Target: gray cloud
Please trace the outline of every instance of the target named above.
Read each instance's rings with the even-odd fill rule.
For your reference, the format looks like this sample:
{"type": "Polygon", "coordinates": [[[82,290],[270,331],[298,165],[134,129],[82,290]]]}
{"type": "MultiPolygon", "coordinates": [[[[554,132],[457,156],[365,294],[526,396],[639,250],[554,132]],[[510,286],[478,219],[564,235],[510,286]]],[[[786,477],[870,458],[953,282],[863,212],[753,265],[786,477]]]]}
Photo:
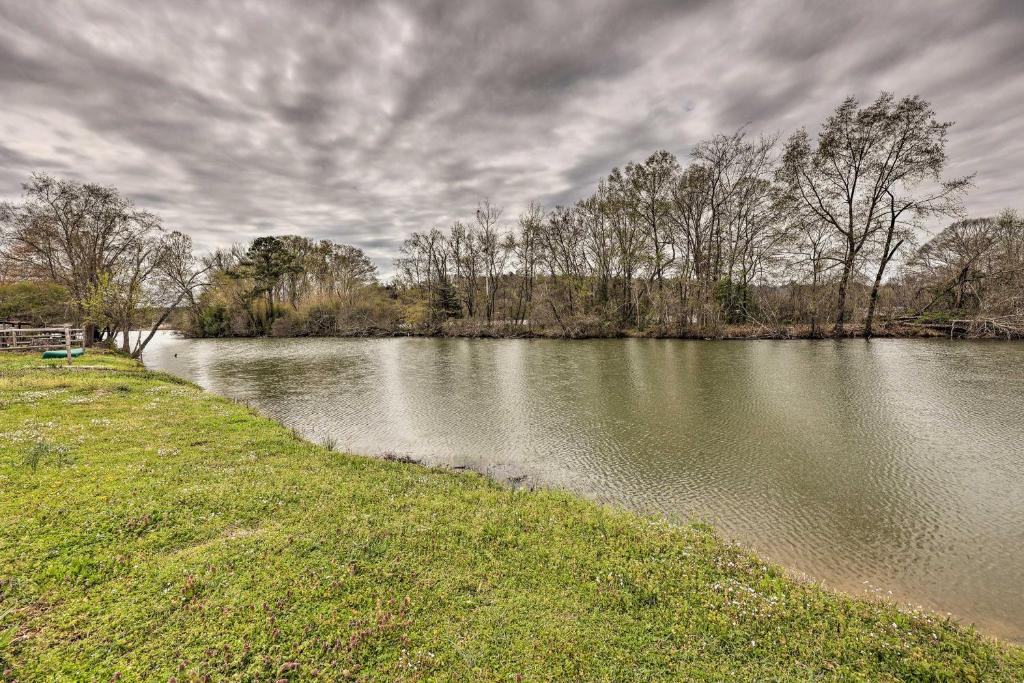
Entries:
{"type": "Polygon", "coordinates": [[[957,120],[950,139],[950,175],[979,173],[968,207],[977,216],[1019,203],[1024,172],[1024,5],[1014,0],[963,3],[958,0],[893,0],[841,3],[782,0],[775,2],[349,2],[99,2],[0,2],[0,197],[14,198],[33,169],[115,185],[207,249],[273,232],[292,232],[358,244],[386,267],[404,234],[469,215],[483,196],[503,205],[510,221],[529,201],[568,202],[588,192],[611,168],[664,147],[684,158],[700,138],[742,127],[786,134],[802,124],[812,127],[848,93],[870,100],[882,89],[924,95],[943,119],[957,120]]]}

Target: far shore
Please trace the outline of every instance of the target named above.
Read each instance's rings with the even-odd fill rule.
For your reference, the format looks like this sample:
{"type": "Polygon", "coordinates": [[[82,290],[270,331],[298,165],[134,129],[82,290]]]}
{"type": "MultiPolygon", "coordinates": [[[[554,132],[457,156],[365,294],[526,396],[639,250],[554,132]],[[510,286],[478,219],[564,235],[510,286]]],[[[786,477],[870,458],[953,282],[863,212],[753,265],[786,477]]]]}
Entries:
{"type": "Polygon", "coordinates": [[[407,337],[432,338],[527,339],[578,340],[609,339],[716,340],[727,341],[758,340],[797,340],[876,339],[931,339],[1020,341],[1022,337],[991,334],[976,335],[949,324],[902,324],[897,323],[877,327],[870,337],[865,335],[863,326],[847,326],[843,334],[835,336],[828,327],[815,331],[808,324],[774,328],[752,325],[727,325],[713,334],[696,332],[657,330],[577,330],[562,331],[549,329],[536,330],[517,325],[505,324],[461,326],[449,325],[423,330],[356,329],[325,334],[291,335],[221,335],[217,337],[202,337],[177,328],[163,328],[189,338],[390,338],[407,337]]]}

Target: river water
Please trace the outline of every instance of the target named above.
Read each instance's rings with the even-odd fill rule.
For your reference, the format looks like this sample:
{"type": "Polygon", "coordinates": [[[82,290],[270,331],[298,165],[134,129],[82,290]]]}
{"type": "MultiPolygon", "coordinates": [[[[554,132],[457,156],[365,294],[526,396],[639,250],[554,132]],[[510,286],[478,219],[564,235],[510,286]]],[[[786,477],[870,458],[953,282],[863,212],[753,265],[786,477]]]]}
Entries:
{"type": "Polygon", "coordinates": [[[246,402],[316,441],[330,440],[351,453],[408,455],[433,465],[466,466],[521,485],[562,487],[594,499],[680,520],[699,519],[793,571],[854,594],[871,593],[956,616],[1000,637],[1024,642],[1024,344],[933,340],[747,341],[614,340],[322,339],[187,340],[161,332],[144,355],[147,366],[187,378],[214,392],[246,402]]]}

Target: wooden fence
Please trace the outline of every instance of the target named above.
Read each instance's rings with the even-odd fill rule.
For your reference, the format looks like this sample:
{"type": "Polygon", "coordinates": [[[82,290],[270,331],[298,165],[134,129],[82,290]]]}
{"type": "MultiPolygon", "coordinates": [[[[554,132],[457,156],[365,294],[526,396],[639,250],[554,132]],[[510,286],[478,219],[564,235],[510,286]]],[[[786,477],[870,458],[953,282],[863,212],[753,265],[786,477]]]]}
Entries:
{"type": "Polygon", "coordinates": [[[71,347],[83,346],[85,330],[67,327],[35,328],[12,328],[0,328],[0,350],[8,351],[15,350],[39,350],[64,349],[70,351],[71,347]]]}

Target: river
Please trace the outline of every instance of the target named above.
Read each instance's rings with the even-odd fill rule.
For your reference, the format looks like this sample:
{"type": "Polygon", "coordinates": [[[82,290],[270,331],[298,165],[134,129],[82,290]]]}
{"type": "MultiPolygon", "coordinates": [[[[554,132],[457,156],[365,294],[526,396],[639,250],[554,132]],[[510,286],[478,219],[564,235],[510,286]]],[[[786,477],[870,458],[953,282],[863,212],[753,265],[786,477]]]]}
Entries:
{"type": "Polygon", "coordinates": [[[873,594],[953,615],[997,636],[1024,643],[1024,344],[930,340],[761,341],[600,340],[586,341],[427,339],[420,338],[187,340],[161,332],[143,355],[146,365],[189,379],[214,392],[245,402],[311,438],[357,454],[404,454],[428,464],[471,468],[520,486],[555,486],[598,500],[678,520],[699,519],[792,571],[853,594],[873,594]]]}

